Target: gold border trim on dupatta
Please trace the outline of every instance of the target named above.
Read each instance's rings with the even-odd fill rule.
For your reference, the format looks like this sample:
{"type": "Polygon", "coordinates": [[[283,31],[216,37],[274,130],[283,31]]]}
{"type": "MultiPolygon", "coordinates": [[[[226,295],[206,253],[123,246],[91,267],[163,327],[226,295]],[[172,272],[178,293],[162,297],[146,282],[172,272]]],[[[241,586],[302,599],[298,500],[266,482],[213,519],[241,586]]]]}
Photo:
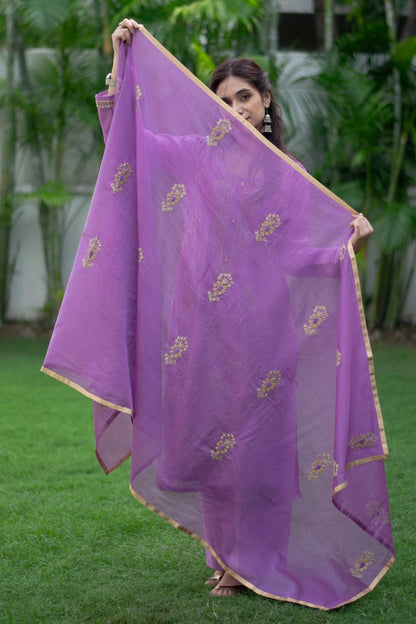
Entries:
{"type": "Polygon", "coordinates": [[[139,25],[139,31],[165,56],[212,99],[231,115],[240,123],[242,124],[270,149],[289,164],[328,196],[332,198],[340,205],[353,214],[358,214],[357,211],[302,168],[299,164],[275,146],[267,139],[255,128],[224,102],[201,81],[185,66],[177,59],[156,39],[151,35],[143,25],[139,25]]]}
{"type": "Polygon", "coordinates": [[[346,480],[333,488],[332,493],[332,497],[340,491],[344,489],[349,485],[348,480],[346,480]]]}
{"type": "Polygon", "coordinates": [[[388,454],[383,455],[371,456],[364,458],[355,460],[345,465],[345,470],[347,470],[356,466],[360,465],[374,461],[383,461],[389,458],[388,454]]]}
{"type": "Polygon", "coordinates": [[[131,415],[133,414],[133,409],[122,406],[116,404],[106,400],[90,392],[84,388],[80,385],[53,371],[47,368],[42,366],[40,370],[44,373],[76,390],[85,396],[102,405],[113,409],[123,413],[131,415]]]}
{"type": "Polygon", "coordinates": [[[177,529],[185,533],[193,538],[212,554],[222,568],[229,573],[243,585],[258,595],[283,602],[288,602],[324,611],[329,611],[356,601],[374,589],[377,584],[392,566],[396,558],[394,554],[391,558],[367,588],[355,596],[348,600],[332,607],[325,607],[316,604],[298,600],[288,597],[281,596],[262,591],[223,563],[216,553],[208,543],[196,533],[188,529],[148,502],[140,495],[136,492],[130,482],[129,486],[130,492],[136,500],[177,529]]]}
{"type": "Polygon", "coordinates": [[[357,301],[360,317],[361,327],[366,350],[374,403],[376,411],[383,452],[383,456],[368,457],[361,460],[357,460],[347,465],[350,467],[373,460],[388,459],[389,455],[383,419],[379,399],[377,387],[375,378],[374,361],[366,322],[360,282],[357,263],[351,239],[348,242],[348,250],[353,272],[357,301]]]}
{"type": "Polygon", "coordinates": [[[96,457],[99,464],[103,471],[106,476],[108,475],[115,470],[120,466],[130,457],[131,457],[131,451],[121,458],[115,465],[110,468],[107,468],[97,450],[96,451],[96,457]]]}

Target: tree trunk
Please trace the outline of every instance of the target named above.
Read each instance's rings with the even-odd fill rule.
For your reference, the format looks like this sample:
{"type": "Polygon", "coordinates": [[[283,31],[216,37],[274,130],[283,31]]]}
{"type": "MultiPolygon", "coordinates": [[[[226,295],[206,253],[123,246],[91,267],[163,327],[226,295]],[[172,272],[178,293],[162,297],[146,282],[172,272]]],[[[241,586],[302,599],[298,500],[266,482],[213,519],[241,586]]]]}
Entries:
{"type": "Polygon", "coordinates": [[[265,49],[264,51],[265,55],[269,60],[276,61],[279,47],[279,25],[280,5],[279,0],[268,0],[264,14],[265,49]]]}
{"type": "Polygon", "coordinates": [[[314,0],[314,16],[317,46],[318,49],[327,51],[331,49],[333,45],[335,33],[334,6],[333,0],[314,0]]]}
{"type": "Polygon", "coordinates": [[[327,52],[332,49],[334,38],[334,15],[333,0],[325,0],[324,26],[324,47],[327,52]]]}
{"type": "Polygon", "coordinates": [[[400,39],[402,40],[412,36],[416,36],[416,0],[412,0],[411,5],[410,12],[407,18],[402,31],[400,39]]]}
{"type": "Polygon", "coordinates": [[[314,0],[314,17],[315,27],[317,46],[318,50],[323,50],[325,46],[325,21],[324,14],[325,16],[324,6],[325,0],[314,0]]]}
{"type": "Polygon", "coordinates": [[[14,204],[16,145],[16,116],[14,104],[14,90],[15,86],[14,71],[15,50],[14,45],[14,2],[10,0],[6,7],[6,62],[7,72],[5,106],[5,114],[6,122],[3,129],[2,160],[2,165],[0,191],[0,318],[0,324],[5,320],[8,306],[11,277],[9,259],[10,237],[12,226],[12,219],[14,204]]]}

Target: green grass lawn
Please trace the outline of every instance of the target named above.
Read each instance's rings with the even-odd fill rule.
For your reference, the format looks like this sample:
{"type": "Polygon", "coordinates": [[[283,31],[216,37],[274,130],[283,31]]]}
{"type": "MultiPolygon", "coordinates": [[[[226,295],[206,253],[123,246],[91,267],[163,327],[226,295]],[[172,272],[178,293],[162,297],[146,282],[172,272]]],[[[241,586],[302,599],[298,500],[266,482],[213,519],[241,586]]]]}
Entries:
{"type": "Polygon", "coordinates": [[[95,458],[91,402],[76,392],[39,372],[47,344],[43,339],[3,339],[0,344],[0,623],[175,624],[236,623],[279,624],[368,624],[416,622],[415,494],[416,354],[416,349],[375,344],[374,352],[377,380],[387,433],[391,458],[386,467],[390,493],[397,562],[372,593],[357,602],[331,613],[262,598],[250,592],[229,599],[211,597],[203,582],[208,573],[201,545],[172,527],[140,505],[128,492],[128,462],[109,476],[105,477],[95,458]]]}

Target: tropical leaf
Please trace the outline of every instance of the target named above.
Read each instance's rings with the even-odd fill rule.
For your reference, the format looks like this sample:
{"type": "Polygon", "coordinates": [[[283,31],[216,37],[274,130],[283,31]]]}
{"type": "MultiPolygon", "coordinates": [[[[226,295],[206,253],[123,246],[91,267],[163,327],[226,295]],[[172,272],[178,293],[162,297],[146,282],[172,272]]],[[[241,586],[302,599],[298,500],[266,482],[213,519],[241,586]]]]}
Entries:
{"type": "Polygon", "coordinates": [[[363,205],[364,199],[364,189],[362,184],[360,180],[351,180],[338,185],[331,186],[331,190],[348,204],[353,207],[357,208],[363,205]]]}
{"type": "Polygon", "coordinates": [[[391,253],[406,246],[416,235],[416,214],[415,207],[405,203],[394,202],[389,205],[385,204],[379,207],[382,211],[381,216],[374,221],[374,225],[381,250],[386,253],[391,253]]]}
{"type": "Polygon", "coordinates": [[[412,65],[413,60],[416,54],[416,37],[410,37],[406,39],[397,43],[396,46],[395,51],[392,56],[392,59],[395,65],[399,70],[401,74],[407,74],[410,69],[412,65]]]}
{"type": "Polygon", "coordinates": [[[57,181],[49,181],[34,191],[30,193],[21,194],[21,197],[31,199],[41,200],[46,205],[51,208],[58,208],[70,201],[72,194],[65,189],[64,185],[57,181]]]}
{"type": "Polygon", "coordinates": [[[26,23],[29,28],[33,29],[39,33],[48,33],[53,34],[56,28],[60,26],[67,18],[71,9],[71,2],[67,0],[41,0],[20,0],[19,7],[26,23]]]}
{"type": "Polygon", "coordinates": [[[215,68],[215,64],[213,60],[208,53],[205,52],[200,44],[196,42],[193,42],[192,47],[195,53],[195,72],[197,76],[200,80],[206,84],[208,84],[213,71],[215,68]]]}

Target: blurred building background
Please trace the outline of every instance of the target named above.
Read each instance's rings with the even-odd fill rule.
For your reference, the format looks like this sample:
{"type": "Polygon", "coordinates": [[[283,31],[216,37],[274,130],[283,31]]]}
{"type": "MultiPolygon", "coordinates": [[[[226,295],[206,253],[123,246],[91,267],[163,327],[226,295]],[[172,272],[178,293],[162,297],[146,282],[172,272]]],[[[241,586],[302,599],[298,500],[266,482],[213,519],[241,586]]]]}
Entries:
{"type": "MultiPolygon", "coordinates": [[[[45,3],[12,1],[0,10],[0,33],[2,45],[0,57],[0,165],[3,183],[3,203],[8,196],[4,184],[5,175],[12,175],[13,189],[9,235],[0,239],[4,251],[7,243],[8,277],[3,281],[4,321],[35,321],[53,317],[50,301],[62,297],[86,217],[98,170],[103,147],[94,101],[94,93],[104,88],[104,77],[111,67],[110,31],[123,14],[123,6],[131,7],[136,3],[107,0],[94,2],[60,1],[45,11],[45,3]],[[45,223],[50,218],[51,236],[60,247],[55,252],[45,248],[45,223]],[[58,260],[61,275],[54,286],[50,281],[54,252],[58,260]],[[92,20],[95,9],[100,23],[84,33],[86,19],[92,20]],[[25,29],[30,34],[24,46],[19,37],[25,29]],[[50,47],[48,43],[48,27],[53,34],[50,47]],[[38,146],[32,141],[37,132],[38,146]],[[13,171],[9,172],[12,157],[13,171]]],[[[404,164],[399,174],[399,183],[406,178],[405,194],[397,183],[388,201],[398,211],[380,214],[391,185],[386,182],[384,196],[376,189],[369,200],[355,184],[355,174],[362,177],[366,153],[360,149],[361,136],[356,128],[356,150],[346,146],[353,156],[349,173],[341,156],[335,165],[327,163],[328,141],[342,139],[342,123],[331,139],[329,123],[320,132],[327,140],[317,140],[316,112],[325,87],[311,78],[324,72],[328,76],[329,58],[335,58],[334,42],[343,41],[337,56],[349,54],[365,79],[367,73],[377,89],[382,82],[376,70],[390,72],[383,96],[387,102],[411,90],[405,79],[414,80],[416,45],[416,2],[357,1],[333,3],[323,0],[269,0],[263,3],[240,2],[241,14],[253,29],[245,33],[243,21],[231,13],[239,2],[224,3],[230,12],[230,28],[209,47],[213,35],[203,16],[189,25],[178,11],[172,23],[173,34],[166,31],[166,18],[170,2],[161,2],[151,13],[144,2],[137,2],[137,16],[165,45],[203,79],[221,56],[221,45],[228,54],[259,56],[274,79],[288,129],[288,145],[316,176],[360,211],[368,205],[368,217],[381,220],[383,236],[370,244],[361,266],[366,301],[370,310],[372,296],[377,286],[379,264],[395,255],[395,265],[390,271],[401,271],[403,285],[410,281],[398,316],[394,321],[416,322],[416,281],[414,273],[416,226],[414,219],[416,196],[414,179],[415,163],[404,164]],[[404,257],[398,261],[399,243],[389,246],[389,226],[402,219],[402,231],[391,230],[402,246],[404,257]],[[389,48],[388,19],[383,23],[389,5],[393,11],[395,39],[389,48]],[[354,54],[348,49],[350,35],[351,45],[360,45],[360,31],[369,43],[354,54]],[[185,27],[190,39],[175,47],[185,27]],[[376,37],[386,38],[384,50],[376,37]],[[331,9],[331,22],[328,28],[328,5],[331,9]],[[390,58],[399,65],[389,68],[390,58]]],[[[385,131],[407,142],[402,154],[397,143],[397,161],[413,153],[416,136],[414,118],[406,125],[408,100],[401,105],[400,129],[394,128],[394,119],[386,121],[385,131]]],[[[380,116],[380,137],[383,137],[383,120],[380,116]]],[[[370,90],[365,105],[373,97],[370,90]]],[[[320,122],[327,114],[321,111],[320,122]]],[[[188,7],[197,3],[184,2],[188,7]]]]}

